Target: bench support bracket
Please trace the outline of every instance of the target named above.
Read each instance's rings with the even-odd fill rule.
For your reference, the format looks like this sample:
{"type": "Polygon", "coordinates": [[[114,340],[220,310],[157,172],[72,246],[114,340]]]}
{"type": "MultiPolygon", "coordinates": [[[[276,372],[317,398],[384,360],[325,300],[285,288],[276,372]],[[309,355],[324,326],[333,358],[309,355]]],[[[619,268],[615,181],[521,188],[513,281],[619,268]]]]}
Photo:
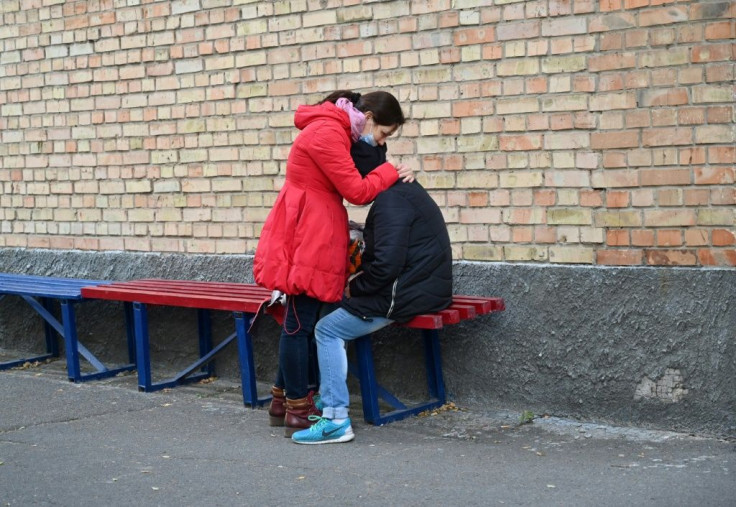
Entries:
{"type": "Polygon", "coordinates": [[[425,361],[428,385],[429,398],[424,402],[408,407],[378,383],[375,374],[373,358],[371,335],[364,336],[355,340],[355,348],[357,360],[357,368],[354,364],[349,366],[349,371],[358,377],[360,384],[364,417],[367,422],[376,425],[381,425],[406,418],[441,406],[445,403],[446,399],[441,363],[439,336],[436,329],[422,329],[422,333],[425,347],[425,361]],[[394,409],[381,415],[379,398],[394,409]]]}

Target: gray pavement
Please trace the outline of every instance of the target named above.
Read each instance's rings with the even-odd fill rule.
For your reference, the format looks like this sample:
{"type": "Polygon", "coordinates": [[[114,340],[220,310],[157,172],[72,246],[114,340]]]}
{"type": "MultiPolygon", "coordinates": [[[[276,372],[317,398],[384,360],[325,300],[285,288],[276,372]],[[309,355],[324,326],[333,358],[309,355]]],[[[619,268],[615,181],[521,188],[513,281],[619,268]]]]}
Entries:
{"type": "Polygon", "coordinates": [[[133,375],[81,384],[67,382],[61,361],[28,369],[0,371],[0,505],[98,506],[103,505],[219,506],[260,505],[384,505],[645,506],[734,506],[736,502],[736,455],[734,442],[632,428],[617,428],[542,417],[529,424],[519,424],[519,413],[500,410],[445,410],[375,428],[363,422],[358,409],[352,411],[356,438],[352,443],[317,446],[298,446],[267,425],[266,411],[244,408],[237,387],[220,380],[154,393],[138,393],[133,375]]]}

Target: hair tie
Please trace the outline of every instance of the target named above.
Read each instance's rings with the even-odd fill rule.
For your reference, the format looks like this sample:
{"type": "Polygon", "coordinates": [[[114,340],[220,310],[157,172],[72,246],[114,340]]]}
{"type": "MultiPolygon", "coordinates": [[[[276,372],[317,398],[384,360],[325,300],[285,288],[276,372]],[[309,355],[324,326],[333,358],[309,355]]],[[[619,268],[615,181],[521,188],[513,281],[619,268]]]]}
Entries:
{"type": "Polygon", "coordinates": [[[338,99],[335,104],[339,108],[345,111],[349,116],[351,127],[351,137],[353,142],[357,141],[362,133],[365,126],[366,120],[365,115],[354,107],[353,103],[346,98],[343,97],[338,99]]]}

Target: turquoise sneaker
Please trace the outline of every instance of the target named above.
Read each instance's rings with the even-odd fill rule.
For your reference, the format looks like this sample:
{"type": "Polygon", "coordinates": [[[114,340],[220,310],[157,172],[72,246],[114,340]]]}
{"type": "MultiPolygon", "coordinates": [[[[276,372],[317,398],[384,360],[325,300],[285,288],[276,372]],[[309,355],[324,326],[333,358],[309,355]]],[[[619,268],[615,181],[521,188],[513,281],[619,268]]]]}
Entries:
{"type": "Polygon", "coordinates": [[[295,443],[302,444],[319,444],[347,442],[353,440],[355,435],[352,429],[351,422],[349,418],[345,420],[342,424],[336,424],[332,420],[318,416],[310,415],[308,420],[316,422],[311,427],[294,433],[291,438],[295,443]]]}

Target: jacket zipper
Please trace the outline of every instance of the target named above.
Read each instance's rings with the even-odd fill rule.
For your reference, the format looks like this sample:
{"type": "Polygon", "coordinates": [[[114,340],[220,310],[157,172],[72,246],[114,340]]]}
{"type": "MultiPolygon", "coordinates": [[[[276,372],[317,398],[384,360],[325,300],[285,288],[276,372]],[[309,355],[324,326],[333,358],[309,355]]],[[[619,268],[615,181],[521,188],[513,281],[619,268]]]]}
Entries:
{"type": "Polygon", "coordinates": [[[394,282],[392,288],[391,302],[390,306],[386,315],[386,318],[390,318],[392,312],[394,307],[395,301],[396,292],[399,279],[397,278],[394,282]]]}

